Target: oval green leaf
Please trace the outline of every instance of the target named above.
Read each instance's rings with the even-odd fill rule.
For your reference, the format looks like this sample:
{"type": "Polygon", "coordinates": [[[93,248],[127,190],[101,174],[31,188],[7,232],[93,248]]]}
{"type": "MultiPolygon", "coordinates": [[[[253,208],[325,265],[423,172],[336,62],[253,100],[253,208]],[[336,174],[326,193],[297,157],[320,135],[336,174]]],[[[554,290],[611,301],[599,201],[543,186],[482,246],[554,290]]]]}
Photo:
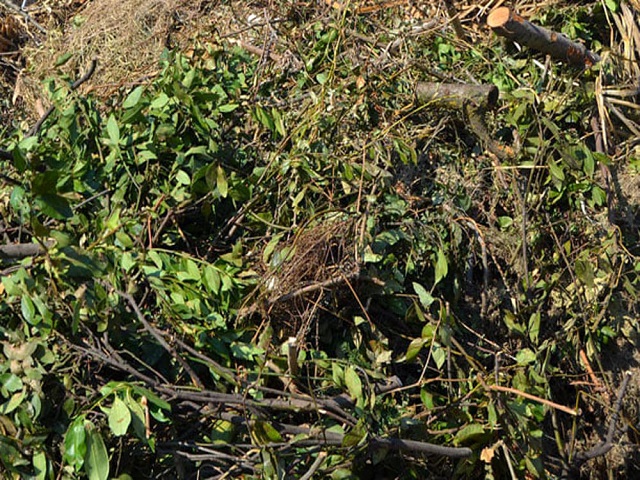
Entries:
{"type": "Polygon", "coordinates": [[[107,450],[101,435],[95,428],[93,424],[89,423],[86,439],[86,453],[84,461],[84,468],[89,480],[107,480],[109,476],[109,460],[107,450]]]}
{"type": "Polygon", "coordinates": [[[118,396],[116,396],[108,415],[108,420],[109,426],[114,435],[121,436],[126,433],[131,422],[131,413],[125,402],[121,400],[118,396]]]}

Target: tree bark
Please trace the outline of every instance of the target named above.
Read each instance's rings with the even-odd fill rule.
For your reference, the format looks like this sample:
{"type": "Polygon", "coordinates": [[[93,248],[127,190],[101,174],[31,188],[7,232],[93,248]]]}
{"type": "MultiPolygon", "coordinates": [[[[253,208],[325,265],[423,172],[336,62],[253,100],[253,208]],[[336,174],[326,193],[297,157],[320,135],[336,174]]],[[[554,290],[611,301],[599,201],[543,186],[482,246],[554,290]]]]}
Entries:
{"type": "Polygon", "coordinates": [[[461,111],[466,117],[467,123],[472,132],[484,143],[488,150],[502,160],[509,160],[515,158],[517,152],[511,147],[503,145],[492,138],[485,124],[484,116],[486,112],[495,108],[499,97],[499,90],[494,84],[482,85],[455,84],[424,82],[418,82],[415,89],[418,102],[427,103],[432,107],[461,111]]]}
{"type": "Polygon", "coordinates": [[[572,66],[580,68],[589,68],[599,61],[600,57],[586,48],[583,44],[572,41],[563,34],[551,31],[539,26],[532,24],[507,7],[500,7],[493,10],[487,18],[487,24],[497,34],[520,44],[547,54],[572,66]]]}
{"type": "Polygon", "coordinates": [[[481,85],[455,84],[424,82],[418,82],[416,86],[416,98],[422,103],[430,103],[434,106],[450,109],[462,109],[465,103],[471,102],[477,107],[481,107],[488,110],[495,108],[499,95],[499,91],[495,85],[481,85]]]}
{"type": "Polygon", "coordinates": [[[21,259],[27,257],[36,256],[44,253],[46,248],[52,247],[55,242],[51,240],[45,242],[45,247],[38,243],[8,244],[4,245],[0,245],[0,259],[21,259]]]}

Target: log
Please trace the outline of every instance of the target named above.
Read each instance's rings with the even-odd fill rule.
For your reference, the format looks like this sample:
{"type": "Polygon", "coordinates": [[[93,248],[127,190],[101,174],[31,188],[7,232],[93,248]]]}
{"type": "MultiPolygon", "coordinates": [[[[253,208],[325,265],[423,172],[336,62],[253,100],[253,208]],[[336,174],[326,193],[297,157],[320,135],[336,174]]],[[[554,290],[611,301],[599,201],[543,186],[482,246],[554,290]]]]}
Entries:
{"type": "Polygon", "coordinates": [[[471,102],[475,107],[490,110],[496,106],[499,95],[499,91],[495,85],[481,85],[455,84],[424,82],[418,82],[416,85],[416,98],[422,103],[430,103],[434,106],[450,109],[462,109],[465,104],[471,102]]]}
{"type": "Polygon", "coordinates": [[[589,68],[599,61],[600,57],[586,48],[583,44],[572,41],[563,34],[551,31],[531,23],[526,20],[508,7],[499,7],[491,11],[487,19],[487,25],[497,34],[520,44],[547,54],[553,58],[564,62],[574,67],[583,68],[589,68]]]}

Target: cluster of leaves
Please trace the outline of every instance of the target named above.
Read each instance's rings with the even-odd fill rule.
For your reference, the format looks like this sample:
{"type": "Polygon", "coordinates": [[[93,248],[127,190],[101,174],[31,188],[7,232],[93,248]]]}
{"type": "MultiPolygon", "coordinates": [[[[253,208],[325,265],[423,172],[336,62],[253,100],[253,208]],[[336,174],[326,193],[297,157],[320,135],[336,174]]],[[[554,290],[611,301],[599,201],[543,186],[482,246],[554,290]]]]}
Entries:
{"type": "Polygon", "coordinates": [[[0,465],[14,478],[137,478],[169,471],[173,477],[222,472],[269,477],[300,476],[311,470],[331,478],[364,478],[375,469],[413,479],[444,471],[464,477],[544,476],[552,471],[549,454],[569,463],[577,431],[590,432],[588,422],[562,418],[549,404],[573,404],[580,395],[568,380],[583,371],[577,360],[582,349],[592,361],[622,332],[631,338],[633,328],[619,312],[637,293],[640,268],[615,228],[605,228],[607,193],[597,178],[598,168],[611,162],[585,138],[594,97],[592,72],[576,77],[555,65],[543,73],[525,56],[509,58],[500,43],[483,49],[459,49],[446,35],[406,44],[443,77],[461,71],[500,87],[505,107],[493,118],[500,141],[523,144],[512,165],[496,165],[454,112],[436,116],[413,100],[411,81],[425,72],[420,65],[394,76],[386,73],[398,64],[382,54],[377,66],[360,62],[361,44],[378,26],[335,12],[337,17],[296,30],[300,68],[276,67],[222,42],[196,48],[190,56],[167,52],[159,77],[107,107],[51,81],[48,86],[56,111],[34,137],[16,132],[2,143],[13,159],[2,161],[7,182],[0,194],[5,235],[14,243],[38,242],[45,253],[3,266],[1,289],[3,361],[0,365],[0,465]],[[418,450],[398,454],[397,438],[454,447],[465,459],[433,461],[418,450]],[[294,263],[326,275],[291,279],[294,263]],[[390,389],[384,384],[395,376],[404,388],[390,389]],[[359,30],[364,40],[346,33],[359,30]]]}

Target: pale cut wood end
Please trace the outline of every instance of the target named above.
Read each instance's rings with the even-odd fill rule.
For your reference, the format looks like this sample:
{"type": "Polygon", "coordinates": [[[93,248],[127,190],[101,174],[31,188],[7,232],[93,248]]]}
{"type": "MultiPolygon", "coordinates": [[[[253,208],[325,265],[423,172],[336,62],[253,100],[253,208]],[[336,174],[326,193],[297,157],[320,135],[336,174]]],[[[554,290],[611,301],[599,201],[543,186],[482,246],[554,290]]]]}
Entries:
{"type": "Polygon", "coordinates": [[[506,7],[498,7],[490,12],[487,18],[487,25],[492,28],[498,28],[503,26],[508,23],[511,17],[511,12],[510,8],[506,7]]]}

